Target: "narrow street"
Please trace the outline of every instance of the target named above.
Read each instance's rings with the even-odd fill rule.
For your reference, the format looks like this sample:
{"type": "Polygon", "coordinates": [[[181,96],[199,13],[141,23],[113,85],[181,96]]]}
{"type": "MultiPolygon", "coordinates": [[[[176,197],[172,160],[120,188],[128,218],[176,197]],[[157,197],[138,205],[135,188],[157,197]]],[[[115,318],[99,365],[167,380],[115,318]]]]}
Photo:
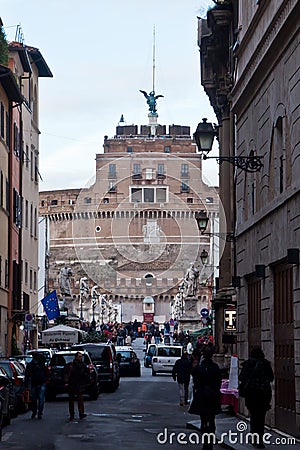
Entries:
{"type": "MultiPolygon", "coordinates": [[[[177,385],[169,375],[160,375],[152,377],[150,368],[144,368],[142,362],[142,376],[138,378],[122,378],[119,389],[114,393],[102,393],[96,401],[85,401],[87,418],[81,421],[69,422],[68,417],[68,404],[66,395],[59,397],[53,402],[46,403],[44,416],[43,420],[31,420],[31,413],[20,415],[11,421],[11,425],[4,428],[3,435],[2,448],[24,450],[53,450],[69,450],[97,449],[114,450],[118,448],[129,449],[178,448],[199,448],[199,436],[195,431],[186,429],[186,422],[198,418],[187,413],[188,407],[179,407],[177,385]]],[[[139,357],[143,362],[143,339],[137,339],[133,345],[139,357]]],[[[216,445],[216,449],[221,448],[216,445]]]]}

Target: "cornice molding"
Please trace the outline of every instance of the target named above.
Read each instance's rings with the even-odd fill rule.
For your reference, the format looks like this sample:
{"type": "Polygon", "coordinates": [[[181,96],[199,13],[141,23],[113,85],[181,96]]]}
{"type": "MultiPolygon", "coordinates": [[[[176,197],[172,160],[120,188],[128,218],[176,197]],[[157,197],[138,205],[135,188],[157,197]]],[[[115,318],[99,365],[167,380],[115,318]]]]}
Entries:
{"type": "MultiPolygon", "coordinates": [[[[233,106],[238,103],[238,102],[242,96],[242,94],[250,83],[250,81],[259,67],[267,53],[271,48],[273,46],[280,31],[283,27],[288,17],[294,8],[300,9],[300,4],[298,0],[287,0],[278,11],[268,28],[258,45],[256,50],[244,68],[243,72],[231,91],[232,102],[233,106]]],[[[250,34],[247,33],[247,38],[244,45],[243,44],[245,37],[242,41],[237,53],[237,57],[246,49],[250,39],[250,34]]],[[[254,31],[252,28],[252,34],[254,31]]]]}

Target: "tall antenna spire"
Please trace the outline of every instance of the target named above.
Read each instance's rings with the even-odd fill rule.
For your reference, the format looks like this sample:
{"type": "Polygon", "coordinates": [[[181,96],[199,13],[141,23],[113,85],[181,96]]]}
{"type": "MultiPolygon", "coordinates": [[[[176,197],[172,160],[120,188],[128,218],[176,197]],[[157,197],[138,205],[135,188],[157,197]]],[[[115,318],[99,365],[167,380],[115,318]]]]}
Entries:
{"type": "Polygon", "coordinates": [[[165,97],[162,95],[156,95],[155,92],[155,26],[154,24],[153,31],[153,57],[152,78],[152,90],[149,94],[145,91],[144,90],[140,90],[140,91],[145,97],[147,101],[147,105],[149,106],[149,112],[148,116],[149,120],[149,125],[151,128],[151,135],[155,137],[156,131],[156,127],[158,126],[157,121],[158,116],[156,107],[157,103],[157,99],[161,97],[165,97]]]}
{"type": "Polygon", "coordinates": [[[152,80],[153,82],[152,91],[155,92],[155,26],[154,24],[153,31],[153,80],[152,80]]]}

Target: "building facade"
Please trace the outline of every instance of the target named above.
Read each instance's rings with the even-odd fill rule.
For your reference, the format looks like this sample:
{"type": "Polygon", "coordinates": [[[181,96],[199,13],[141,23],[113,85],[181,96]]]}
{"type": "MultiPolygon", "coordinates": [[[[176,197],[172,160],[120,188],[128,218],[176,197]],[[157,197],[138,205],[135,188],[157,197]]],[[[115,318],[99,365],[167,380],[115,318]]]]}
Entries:
{"type": "Polygon", "coordinates": [[[0,83],[0,101],[1,113],[0,136],[0,166],[1,174],[0,197],[0,221],[1,227],[0,254],[0,327],[1,331],[0,338],[0,354],[5,355],[9,346],[8,326],[8,322],[11,317],[12,301],[12,287],[10,279],[12,267],[11,260],[12,248],[16,248],[17,256],[18,252],[17,242],[13,240],[12,235],[14,226],[11,220],[12,213],[11,202],[11,188],[13,184],[11,175],[12,171],[13,145],[13,136],[12,132],[14,123],[11,112],[14,104],[22,103],[22,96],[19,88],[11,70],[6,66],[0,65],[1,82],[0,83]]]}
{"type": "Polygon", "coordinates": [[[38,137],[40,133],[38,126],[38,77],[52,75],[39,50],[19,42],[12,42],[7,44],[8,58],[5,65],[1,67],[1,218],[1,268],[0,272],[1,308],[1,354],[10,355],[22,350],[23,345],[32,332],[32,339],[37,341],[35,329],[23,331],[25,315],[33,312],[32,310],[37,304],[38,244],[37,236],[38,222],[38,137]]]}
{"type": "MultiPolygon", "coordinates": [[[[50,258],[49,289],[59,289],[61,268],[70,267],[72,274],[71,281],[72,301],[68,300],[71,311],[87,320],[92,320],[92,303],[91,294],[84,305],[80,305],[79,280],[84,277],[88,278],[89,291],[97,284],[101,293],[106,295],[118,312],[118,319],[127,322],[133,320],[163,322],[170,319],[175,296],[189,266],[195,262],[199,269],[201,280],[205,281],[209,276],[208,269],[201,264],[200,253],[204,248],[210,253],[210,237],[199,238],[194,212],[206,210],[213,222],[219,220],[219,205],[217,189],[207,186],[202,180],[200,159],[188,127],[172,126],[156,125],[156,135],[151,134],[151,126],[124,125],[120,123],[113,138],[104,137],[103,153],[96,154],[96,174],[94,183],[87,188],[56,191],[40,192],[40,214],[48,218],[50,226],[50,258]]],[[[210,306],[211,289],[199,286],[197,293],[197,306],[199,314],[202,307],[210,306]]],[[[101,304],[94,309],[95,318],[101,320],[101,304]]]]}
{"type": "MultiPolygon", "coordinates": [[[[217,79],[228,80],[225,98],[230,110],[229,118],[233,139],[226,142],[235,155],[256,155],[262,158],[263,166],[262,170],[250,173],[237,169],[235,173],[235,188],[232,196],[235,214],[235,259],[240,286],[237,290],[238,310],[238,353],[241,360],[246,359],[253,345],[261,345],[275,372],[272,407],[267,417],[268,424],[299,437],[300,417],[300,384],[299,363],[300,353],[299,330],[300,275],[299,270],[299,220],[300,190],[298,175],[300,160],[299,102],[300,96],[299,64],[300,58],[300,3],[295,0],[277,0],[270,2],[261,0],[256,2],[230,1],[217,5],[208,14],[208,21],[202,26],[213,30],[214,42],[227,62],[217,74],[217,79]],[[223,31],[227,37],[227,47],[220,44],[220,37],[223,31]],[[223,23],[217,19],[223,16],[223,23]]],[[[209,91],[216,105],[220,90],[209,91]]],[[[241,399],[240,406],[242,412],[247,412],[241,399]]],[[[205,46],[202,36],[203,50],[205,46]]]]}

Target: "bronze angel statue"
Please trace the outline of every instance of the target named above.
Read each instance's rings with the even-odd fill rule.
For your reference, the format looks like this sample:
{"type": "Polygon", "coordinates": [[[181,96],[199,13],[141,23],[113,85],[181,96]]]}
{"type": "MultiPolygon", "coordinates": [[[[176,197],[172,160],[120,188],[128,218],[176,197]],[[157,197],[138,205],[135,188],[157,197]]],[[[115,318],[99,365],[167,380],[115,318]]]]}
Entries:
{"type": "Polygon", "coordinates": [[[151,91],[148,95],[146,91],[140,90],[141,94],[142,92],[143,94],[147,100],[147,104],[149,105],[149,111],[154,114],[157,112],[156,107],[156,100],[160,97],[165,97],[162,95],[155,95],[155,91],[151,91]]]}

